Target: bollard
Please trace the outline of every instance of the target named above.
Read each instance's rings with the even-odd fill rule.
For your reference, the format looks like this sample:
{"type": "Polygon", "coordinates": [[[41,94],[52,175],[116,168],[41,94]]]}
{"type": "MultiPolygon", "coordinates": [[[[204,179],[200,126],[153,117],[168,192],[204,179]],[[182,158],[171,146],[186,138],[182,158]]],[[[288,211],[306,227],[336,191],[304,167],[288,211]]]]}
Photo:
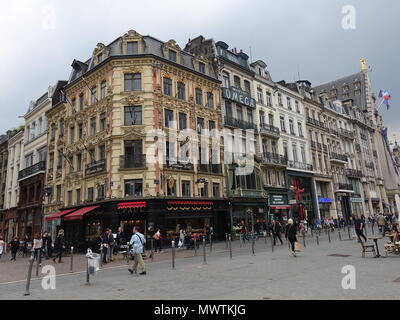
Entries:
{"type": "Polygon", "coordinates": [[[231,235],[229,235],[229,244],[230,256],[231,261],[232,259],[232,246],[231,235]]]}
{"type": "Polygon", "coordinates": [[[152,237],[151,242],[151,251],[150,256],[153,263],[154,255],[154,240],[152,237]]]}
{"type": "Polygon", "coordinates": [[[226,232],[226,249],[228,249],[228,235],[226,232]]]}
{"type": "Polygon", "coordinates": [[[341,232],[340,230],[338,231],[339,235],[339,240],[342,241],[341,232]]]}
{"type": "Polygon", "coordinates": [[[351,237],[350,226],[348,226],[348,232],[349,240],[351,240],[351,237]]]}
{"type": "Polygon", "coordinates": [[[368,237],[367,229],[369,228],[364,228],[365,230],[365,236],[368,237]]]}
{"type": "Polygon", "coordinates": [[[212,236],[210,233],[210,240],[209,238],[210,246],[210,254],[212,251],[212,236]]]}
{"type": "Polygon", "coordinates": [[[252,235],[252,256],[255,256],[255,245],[254,232],[252,235]]]}
{"type": "Polygon", "coordinates": [[[194,256],[197,256],[197,240],[195,237],[194,242],[194,253],[195,251],[194,256]]]}
{"type": "Polygon", "coordinates": [[[265,245],[267,245],[267,235],[266,233],[264,239],[265,237],[265,245]]]}
{"type": "Polygon", "coordinates": [[[331,243],[330,231],[328,228],[328,235],[329,243],[331,243]]]}
{"type": "Polygon", "coordinates": [[[374,224],[372,224],[372,229],[371,227],[372,231],[373,236],[374,234],[374,224]]]}
{"type": "Polygon", "coordinates": [[[74,248],[75,247],[71,246],[71,252],[70,267],[70,273],[73,273],[73,254],[74,248]]]}
{"type": "Polygon", "coordinates": [[[130,252],[130,244],[131,243],[127,242],[126,247],[126,254],[127,264],[129,264],[130,252]]]}
{"type": "Polygon", "coordinates": [[[30,290],[29,292],[30,286],[30,284],[32,273],[34,259],[34,255],[32,254],[29,261],[28,274],[26,286],[26,290],[25,291],[24,296],[29,296],[30,294],[30,290]]]}
{"type": "Polygon", "coordinates": [[[41,250],[38,250],[36,256],[36,277],[40,276],[39,275],[39,268],[41,256],[41,250]]]}
{"type": "Polygon", "coordinates": [[[272,232],[271,234],[271,244],[272,252],[274,252],[274,238],[272,232]]]}
{"type": "Polygon", "coordinates": [[[103,244],[101,244],[100,247],[100,268],[102,267],[103,263],[104,252],[103,251],[103,244]]]}
{"type": "Polygon", "coordinates": [[[207,264],[206,259],[206,240],[204,236],[203,238],[203,264],[207,264]]]}
{"type": "Polygon", "coordinates": [[[175,242],[174,240],[171,242],[172,246],[172,269],[175,269],[175,242]]]}
{"type": "Polygon", "coordinates": [[[303,231],[303,245],[305,249],[306,247],[306,240],[305,242],[306,234],[304,230],[303,231]]]}
{"type": "Polygon", "coordinates": [[[240,232],[239,237],[240,243],[240,247],[242,247],[242,235],[240,232]]]}
{"type": "MultiPolygon", "coordinates": [[[[89,266],[89,257],[85,257],[87,258],[86,274],[86,283],[84,284],[89,285],[90,285],[90,281],[89,266]]],[[[86,252],[89,253],[89,251],[86,252]]]]}
{"type": "Polygon", "coordinates": [[[316,235],[317,245],[319,245],[319,237],[320,236],[316,235]]]}
{"type": "Polygon", "coordinates": [[[313,237],[313,229],[311,227],[311,237],[313,237]]]}

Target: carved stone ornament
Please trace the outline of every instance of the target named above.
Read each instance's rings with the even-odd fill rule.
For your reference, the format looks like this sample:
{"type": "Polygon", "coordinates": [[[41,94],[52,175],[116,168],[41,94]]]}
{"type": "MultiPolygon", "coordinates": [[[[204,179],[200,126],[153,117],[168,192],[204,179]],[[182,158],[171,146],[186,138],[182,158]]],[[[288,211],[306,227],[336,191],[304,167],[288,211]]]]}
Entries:
{"type": "Polygon", "coordinates": [[[134,30],[130,30],[122,37],[123,39],[124,40],[136,38],[141,38],[142,36],[134,30]]]}
{"type": "Polygon", "coordinates": [[[166,43],[165,42],[165,47],[167,48],[171,48],[177,50],[177,51],[181,51],[181,49],[178,44],[177,44],[175,40],[172,39],[170,40],[166,43]]]}
{"type": "Polygon", "coordinates": [[[120,100],[120,103],[124,105],[125,106],[131,106],[140,105],[144,103],[144,98],[140,96],[135,94],[132,94],[120,100]]]}
{"type": "Polygon", "coordinates": [[[123,137],[124,139],[131,138],[145,138],[146,136],[143,126],[142,128],[134,127],[130,127],[128,128],[123,128],[124,134],[123,132],[123,137]]]}

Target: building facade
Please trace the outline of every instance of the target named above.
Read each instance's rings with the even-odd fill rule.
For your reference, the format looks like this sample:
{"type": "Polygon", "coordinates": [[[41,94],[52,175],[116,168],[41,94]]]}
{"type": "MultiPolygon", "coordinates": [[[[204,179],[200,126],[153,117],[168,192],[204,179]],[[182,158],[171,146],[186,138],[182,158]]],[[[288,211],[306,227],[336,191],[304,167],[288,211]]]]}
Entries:
{"type": "Polygon", "coordinates": [[[105,228],[123,227],[127,235],[131,234],[133,225],[140,225],[148,237],[157,228],[161,228],[165,238],[171,240],[179,234],[180,228],[202,231],[205,225],[212,225],[218,237],[226,233],[226,207],[223,195],[224,183],[221,163],[221,148],[218,137],[213,137],[214,130],[221,131],[221,110],[219,96],[220,83],[209,61],[202,56],[189,54],[180,48],[174,40],[163,42],[150,36],[143,36],[132,30],[107,46],[100,44],[96,47],[90,59],[84,62],[74,60],[70,79],[65,87],[65,98],[52,108],[48,113],[50,127],[47,186],[53,195],[45,206],[47,228],[54,230],[54,225],[63,224],[72,242],[94,242],[105,228]]]}
{"type": "MultiPolygon", "coordinates": [[[[4,207],[5,195],[6,183],[7,176],[8,154],[8,142],[9,136],[7,135],[3,135],[1,136],[0,137],[0,227],[3,228],[4,218],[4,207]]],[[[5,230],[1,230],[1,234],[3,235],[4,231],[5,230]]]]}

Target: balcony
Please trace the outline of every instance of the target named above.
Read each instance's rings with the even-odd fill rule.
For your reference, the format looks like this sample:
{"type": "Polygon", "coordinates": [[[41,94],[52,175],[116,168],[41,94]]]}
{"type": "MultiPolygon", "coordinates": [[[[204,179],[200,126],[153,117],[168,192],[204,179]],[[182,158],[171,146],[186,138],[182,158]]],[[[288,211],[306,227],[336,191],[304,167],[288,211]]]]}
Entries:
{"type": "Polygon", "coordinates": [[[197,171],[200,173],[217,174],[221,174],[222,172],[222,168],[221,164],[200,164],[198,165],[197,166],[197,171]]]}
{"type": "Polygon", "coordinates": [[[332,161],[344,163],[347,163],[348,159],[345,155],[340,154],[332,152],[330,154],[330,160],[332,161]]]}
{"type": "Polygon", "coordinates": [[[172,170],[176,170],[193,171],[194,169],[194,165],[191,163],[183,163],[178,161],[178,159],[170,159],[168,156],[166,159],[166,164],[164,164],[164,169],[172,170]]]}
{"type": "Polygon", "coordinates": [[[145,168],[146,166],[146,155],[142,154],[137,154],[139,155],[128,156],[124,155],[120,156],[120,169],[136,169],[145,168]]]}
{"type": "Polygon", "coordinates": [[[350,139],[354,139],[355,137],[355,136],[354,132],[352,132],[348,130],[344,129],[340,129],[340,135],[346,138],[350,139]]]}
{"type": "Polygon", "coordinates": [[[233,198],[237,197],[252,198],[265,198],[265,195],[263,190],[256,190],[248,189],[236,188],[236,189],[228,191],[228,197],[232,197],[233,198]]]}
{"type": "Polygon", "coordinates": [[[328,146],[324,144],[321,146],[323,146],[323,150],[324,152],[328,152],[328,146]]]}
{"type": "Polygon", "coordinates": [[[321,150],[322,150],[322,144],[321,143],[317,143],[317,148],[321,150]]]}
{"type": "Polygon", "coordinates": [[[245,130],[255,130],[256,128],[255,124],[238,119],[237,119],[230,117],[225,117],[224,124],[227,126],[238,128],[245,130]]]}
{"type": "Polygon", "coordinates": [[[262,134],[270,137],[279,139],[280,137],[280,129],[272,125],[266,124],[262,124],[260,127],[260,134],[262,134]]]}
{"type": "Polygon", "coordinates": [[[347,177],[356,178],[361,178],[363,176],[362,171],[358,170],[351,169],[347,169],[346,168],[345,173],[347,177]]]}
{"type": "Polygon", "coordinates": [[[353,186],[354,185],[350,184],[339,183],[337,184],[336,185],[336,191],[354,191],[353,186]]]}
{"type": "Polygon", "coordinates": [[[333,129],[329,129],[329,133],[338,137],[339,137],[339,132],[333,129]]]}
{"type": "Polygon", "coordinates": [[[262,163],[266,165],[274,165],[287,167],[288,161],[286,157],[282,155],[271,153],[266,152],[268,153],[263,153],[261,157],[262,157],[262,163]]]}
{"type": "Polygon", "coordinates": [[[39,173],[45,173],[46,167],[46,163],[45,161],[41,161],[34,165],[19,171],[18,176],[18,180],[21,180],[31,176],[35,175],[39,173]]]}
{"type": "Polygon", "coordinates": [[[313,171],[313,166],[309,164],[293,161],[288,161],[288,167],[292,169],[296,169],[308,171],[313,171]]]}
{"type": "Polygon", "coordinates": [[[311,147],[315,149],[316,149],[316,142],[315,141],[311,141],[311,147]]]}
{"type": "Polygon", "coordinates": [[[310,124],[323,129],[327,129],[326,128],[325,124],[321,122],[318,120],[316,120],[312,118],[308,117],[307,120],[307,124],[310,124]]]}
{"type": "Polygon", "coordinates": [[[374,164],[375,163],[366,161],[365,163],[365,167],[370,169],[374,169],[374,164]]]}
{"type": "Polygon", "coordinates": [[[104,172],[106,172],[106,160],[104,159],[96,161],[95,161],[91,163],[86,166],[85,175],[87,176],[96,174],[104,172]]]}

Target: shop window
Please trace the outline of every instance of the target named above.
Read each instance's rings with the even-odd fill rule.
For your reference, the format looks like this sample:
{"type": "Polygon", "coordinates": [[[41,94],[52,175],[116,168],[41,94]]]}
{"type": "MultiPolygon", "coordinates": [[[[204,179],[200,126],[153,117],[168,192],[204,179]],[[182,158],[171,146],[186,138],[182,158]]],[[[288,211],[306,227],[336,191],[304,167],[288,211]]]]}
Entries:
{"type": "Polygon", "coordinates": [[[143,180],[141,179],[133,179],[131,180],[125,180],[125,197],[141,197],[143,193],[143,180]]]}

